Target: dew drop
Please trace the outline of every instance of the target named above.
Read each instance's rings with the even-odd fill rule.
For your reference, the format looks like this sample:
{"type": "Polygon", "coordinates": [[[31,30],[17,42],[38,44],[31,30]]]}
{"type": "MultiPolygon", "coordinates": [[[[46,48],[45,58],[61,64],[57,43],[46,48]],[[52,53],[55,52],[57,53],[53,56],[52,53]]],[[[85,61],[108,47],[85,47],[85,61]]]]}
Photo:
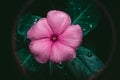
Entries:
{"type": "Polygon", "coordinates": [[[34,24],[36,23],[35,21],[34,24]]]}
{"type": "Polygon", "coordinates": [[[87,16],[87,18],[90,18],[90,16],[87,16]]]}
{"type": "Polygon", "coordinates": [[[92,24],[89,24],[90,28],[92,28],[92,24]]]}
{"type": "Polygon", "coordinates": [[[83,32],[84,31],[87,29],[83,28],[83,32]]]}
{"type": "Polygon", "coordinates": [[[62,64],[62,62],[58,62],[60,63],[57,65],[59,68],[59,69],[63,69],[64,68],[62,64]]]}
{"type": "Polygon", "coordinates": [[[87,55],[88,57],[92,57],[92,55],[89,51],[87,55]]]}
{"type": "Polygon", "coordinates": [[[77,8],[80,10],[82,8],[77,8]]]}
{"type": "Polygon", "coordinates": [[[34,25],[38,20],[39,19],[34,19],[34,25]]]}
{"type": "Polygon", "coordinates": [[[68,4],[72,5],[75,3],[71,2],[68,4]]]}
{"type": "Polygon", "coordinates": [[[35,21],[39,20],[37,19],[33,20],[35,21]]]}
{"type": "Polygon", "coordinates": [[[63,62],[59,62],[60,66],[62,63],[63,62]]]}

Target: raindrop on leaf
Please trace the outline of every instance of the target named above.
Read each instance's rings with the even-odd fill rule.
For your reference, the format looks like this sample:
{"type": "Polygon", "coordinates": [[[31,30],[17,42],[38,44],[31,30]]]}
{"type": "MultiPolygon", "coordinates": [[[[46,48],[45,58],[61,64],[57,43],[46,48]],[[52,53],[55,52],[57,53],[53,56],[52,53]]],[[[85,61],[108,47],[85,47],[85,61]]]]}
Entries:
{"type": "Polygon", "coordinates": [[[84,31],[87,29],[83,28],[83,32],[84,31]]]}
{"type": "Polygon", "coordinates": [[[92,24],[89,24],[90,28],[92,28],[92,24]]]}
{"type": "Polygon", "coordinates": [[[80,10],[82,8],[77,8],[80,10]]]}
{"type": "Polygon", "coordinates": [[[92,55],[89,51],[87,56],[89,57],[92,57],[92,55]]]}

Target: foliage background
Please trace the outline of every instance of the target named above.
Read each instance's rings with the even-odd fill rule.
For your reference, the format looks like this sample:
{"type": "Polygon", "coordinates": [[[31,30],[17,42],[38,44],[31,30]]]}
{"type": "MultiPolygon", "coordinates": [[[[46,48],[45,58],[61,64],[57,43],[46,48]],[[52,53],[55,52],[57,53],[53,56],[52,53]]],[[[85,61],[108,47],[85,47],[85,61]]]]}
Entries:
{"type": "MultiPolygon", "coordinates": [[[[5,0],[0,2],[1,4],[0,6],[1,14],[0,14],[2,18],[0,19],[1,23],[1,38],[2,42],[1,49],[1,54],[0,58],[3,60],[0,60],[1,62],[1,74],[2,72],[1,79],[3,76],[3,80],[9,80],[7,79],[16,80],[20,80],[17,78],[22,77],[22,75],[17,64],[14,59],[12,53],[11,40],[11,36],[13,23],[16,17],[19,12],[19,11],[27,0],[5,0]]],[[[120,48],[119,50],[120,47],[118,42],[117,44],[116,53],[115,53],[111,63],[110,62],[110,66],[105,70],[104,74],[103,74],[99,77],[103,79],[101,80],[120,80],[118,79],[119,77],[119,66],[120,68],[119,62],[120,50],[119,52],[120,48]]],[[[106,6],[108,10],[112,16],[116,26],[117,30],[117,41],[120,41],[120,38],[118,38],[119,36],[120,24],[118,24],[120,20],[120,17],[119,2],[114,0],[101,0],[106,6]]],[[[98,78],[97,80],[99,80],[98,78]]]]}

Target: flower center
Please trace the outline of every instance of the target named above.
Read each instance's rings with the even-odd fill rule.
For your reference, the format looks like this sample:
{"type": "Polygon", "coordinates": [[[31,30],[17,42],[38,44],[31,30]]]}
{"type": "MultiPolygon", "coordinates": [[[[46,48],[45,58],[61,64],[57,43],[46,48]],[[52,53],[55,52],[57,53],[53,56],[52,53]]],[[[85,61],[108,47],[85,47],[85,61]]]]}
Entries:
{"type": "Polygon", "coordinates": [[[54,41],[58,38],[54,36],[55,37],[52,37],[53,42],[54,41]]]}
{"type": "Polygon", "coordinates": [[[51,38],[52,41],[56,41],[58,39],[56,35],[53,35],[51,38]]]}

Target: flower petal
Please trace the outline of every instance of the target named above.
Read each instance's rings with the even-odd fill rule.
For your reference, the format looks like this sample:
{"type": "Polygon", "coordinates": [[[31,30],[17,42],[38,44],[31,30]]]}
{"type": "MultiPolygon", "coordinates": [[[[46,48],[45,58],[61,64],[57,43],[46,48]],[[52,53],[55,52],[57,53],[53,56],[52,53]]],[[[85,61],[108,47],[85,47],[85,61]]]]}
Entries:
{"type": "Polygon", "coordinates": [[[57,63],[73,60],[71,59],[75,58],[76,54],[73,48],[70,47],[62,44],[58,41],[54,43],[53,42],[52,51],[52,52],[50,56],[50,61],[55,62],[53,63],[57,63]]]}
{"type": "Polygon", "coordinates": [[[52,31],[47,22],[47,19],[45,18],[43,18],[41,19],[31,27],[29,31],[27,33],[27,37],[31,40],[35,40],[43,38],[50,37],[52,33],[52,31]]]}
{"type": "Polygon", "coordinates": [[[82,30],[80,26],[78,25],[71,25],[73,26],[69,26],[64,33],[59,36],[59,38],[60,42],[71,47],[75,49],[81,44],[82,40],[82,30]]]}
{"type": "Polygon", "coordinates": [[[69,15],[64,12],[56,10],[51,10],[53,11],[49,11],[47,15],[47,17],[48,23],[53,30],[54,33],[58,35],[64,32],[64,31],[71,23],[71,19],[69,15]]]}
{"type": "Polygon", "coordinates": [[[41,40],[36,40],[31,42],[29,46],[29,48],[31,52],[37,61],[41,63],[46,63],[49,58],[51,51],[52,50],[51,47],[52,42],[48,39],[39,39],[41,40]]]}

